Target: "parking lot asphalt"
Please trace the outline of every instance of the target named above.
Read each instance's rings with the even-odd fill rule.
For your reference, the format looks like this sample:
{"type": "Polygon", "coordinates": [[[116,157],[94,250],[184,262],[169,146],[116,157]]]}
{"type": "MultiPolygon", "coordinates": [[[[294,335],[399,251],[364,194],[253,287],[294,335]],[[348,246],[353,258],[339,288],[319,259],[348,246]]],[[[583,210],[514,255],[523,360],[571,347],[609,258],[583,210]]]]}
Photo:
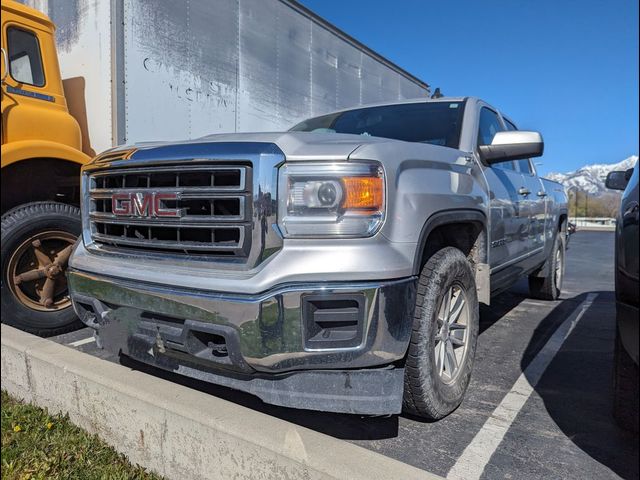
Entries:
{"type": "Polygon", "coordinates": [[[550,302],[528,299],[526,280],[493,299],[491,307],[481,307],[480,333],[473,376],[465,400],[457,410],[443,420],[430,422],[408,416],[370,417],[313,412],[270,406],[247,394],[200,382],[148,367],[125,358],[119,359],[97,348],[87,328],[52,338],[87,353],[165,378],[362,446],[436,474],[451,478],[514,479],[560,478],[567,479],[639,478],[638,437],[618,427],[612,417],[612,373],[615,320],[613,233],[580,231],[572,236],[567,254],[567,267],[563,294],[558,301],[550,302]]]}

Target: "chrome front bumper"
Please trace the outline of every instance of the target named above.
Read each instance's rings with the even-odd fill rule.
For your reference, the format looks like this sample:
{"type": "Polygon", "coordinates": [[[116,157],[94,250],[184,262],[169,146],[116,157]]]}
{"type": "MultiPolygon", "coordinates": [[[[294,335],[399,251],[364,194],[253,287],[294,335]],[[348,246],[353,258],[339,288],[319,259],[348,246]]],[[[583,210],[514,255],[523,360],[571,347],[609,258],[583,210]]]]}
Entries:
{"type": "Polygon", "coordinates": [[[379,282],[298,284],[277,288],[259,295],[246,295],[208,292],[145,284],[72,270],[67,275],[74,307],[84,323],[95,329],[100,346],[118,354],[123,354],[140,361],[189,376],[253,393],[267,402],[291,407],[365,414],[399,413],[401,407],[403,368],[393,364],[405,356],[411,332],[416,284],[415,278],[379,282]]]}

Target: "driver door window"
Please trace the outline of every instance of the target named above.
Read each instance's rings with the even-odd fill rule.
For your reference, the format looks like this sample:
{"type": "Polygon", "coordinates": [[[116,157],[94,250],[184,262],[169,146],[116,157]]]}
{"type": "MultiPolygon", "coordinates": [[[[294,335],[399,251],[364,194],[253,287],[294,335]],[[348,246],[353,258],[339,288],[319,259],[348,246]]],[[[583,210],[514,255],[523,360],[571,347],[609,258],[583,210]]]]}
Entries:
{"type": "Polygon", "coordinates": [[[478,141],[478,146],[483,145],[490,145],[496,133],[504,130],[496,113],[485,107],[481,109],[479,122],[478,141]]]}
{"type": "Polygon", "coordinates": [[[35,34],[26,30],[10,27],[7,31],[7,36],[9,68],[9,72],[14,81],[19,83],[41,87],[45,85],[45,81],[39,44],[38,40],[35,34]]]}
{"type": "MultiPolygon", "coordinates": [[[[487,108],[482,108],[480,115],[478,138],[478,146],[483,145],[490,145],[496,133],[504,130],[496,113],[487,108]]],[[[515,171],[516,170],[514,162],[510,161],[508,162],[503,162],[493,165],[493,168],[499,168],[499,169],[515,171]]]]}

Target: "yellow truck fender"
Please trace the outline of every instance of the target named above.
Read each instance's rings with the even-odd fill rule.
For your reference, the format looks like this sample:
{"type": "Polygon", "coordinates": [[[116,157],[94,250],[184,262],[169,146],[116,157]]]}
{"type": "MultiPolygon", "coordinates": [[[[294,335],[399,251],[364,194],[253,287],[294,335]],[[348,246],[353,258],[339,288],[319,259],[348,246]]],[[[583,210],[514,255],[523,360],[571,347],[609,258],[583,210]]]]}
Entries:
{"type": "Polygon", "coordinates": [[[1,167],[3,168],[19,161],[37,158],[51,158],[69,161],[82,165],[89,163],[91,158],[77,149],[71,147],[60,143],[43,140],[25,140],[23,141],[15,141],[2,145],[1,150],[1,167]]]}

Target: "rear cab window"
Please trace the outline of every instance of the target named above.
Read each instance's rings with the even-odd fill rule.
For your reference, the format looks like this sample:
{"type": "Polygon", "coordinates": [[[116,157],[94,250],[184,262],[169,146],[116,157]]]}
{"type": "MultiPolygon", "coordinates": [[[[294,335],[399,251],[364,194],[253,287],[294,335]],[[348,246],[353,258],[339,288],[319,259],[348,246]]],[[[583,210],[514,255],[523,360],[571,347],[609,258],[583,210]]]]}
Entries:
{"type": "Polygon", "coordinates": [[[38,39],[34,32],[15,27],[9,27],[7,30],[7,42],[9,66],[9,73],[14,80],[19,83],[40,87],[45,86],[45,79],[40,48],[38,39]]]}

